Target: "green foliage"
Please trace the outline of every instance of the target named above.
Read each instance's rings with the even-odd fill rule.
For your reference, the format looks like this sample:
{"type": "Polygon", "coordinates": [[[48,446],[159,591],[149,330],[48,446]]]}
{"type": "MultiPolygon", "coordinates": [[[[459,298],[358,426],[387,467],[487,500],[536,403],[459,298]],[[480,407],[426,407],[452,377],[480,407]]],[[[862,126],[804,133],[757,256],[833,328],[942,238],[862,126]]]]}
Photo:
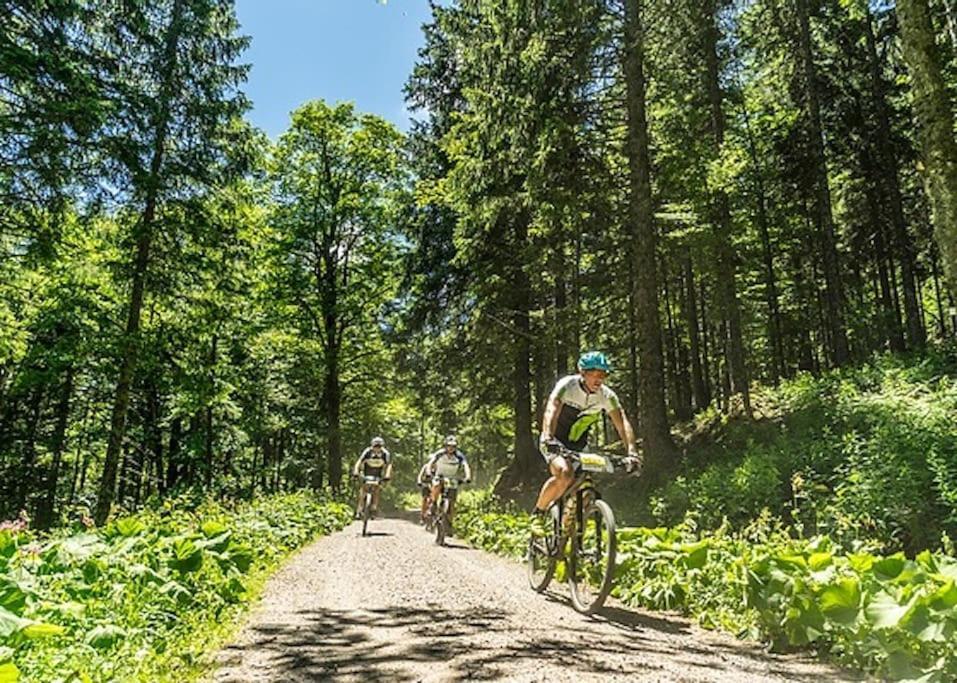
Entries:
{"type": "Polygon", "coordinates": [[[26,531],[0,531],[3,561],[0,565],[0,676],[15,680],[14,666],[29,680],[51,680],[74,676],[84,680],[185,680],[198,674],[196,658],[230,625],[265,577],[284,556],[316,536],[343,527],[351,517],[349,507],[303,494],[283,494],[229,507],[207,501],[192,509],[185,501],[168,501],[156,510],[118,519],[99,531],[37,537],[26,531]]]}
{"type": "MultiPolygon", "coordinates": [[[[924,551],[911,560],[900,554],[884,556],[863,552],[842,554],[826,536],[795,540],[766,514],[737,534],[724,530],[698,533],[690,520],[671,528],[626,527],[618,530],[618,563],[613,594],[628,604],[655,609],[679,610],[696,618],[702,625],[770,642],[776,650],[812,647],[847,665],[894,680],[915,679],[946,682],[957,676],[957,653],[952,646],[957,623],[957,557],[924,551]]],[[[524,554],[529,522],[528,515],[496,509],[495,500],[486,494],[462,498],[456,525],[467,540],[478,546],[519,560],[524,554]]]]}
{"type": "Polygon", "coordinates": [[[740,528],[768,508],[806,534],[826,533],[842,547],[852,548],[861,543],[877,543],[889,551],[904,549],[914,552],[937,546],[943,535],[957,536],[957,426],[952,419],[957,407],[957,386],[951,378],[953,359],[947,354],[935,354],[917,362],[885,355],[860,368],[828,373],[818,378],[804,374],[773,389],[762,389],[755,398],[765,418],[756,425],[744,423],[724,426],[720,445],[695,450],[675,479],[653,494],[652,510],[660,522],[674,523],[690,512],[703,527],[715,528],[725,519],[740,528]]]}

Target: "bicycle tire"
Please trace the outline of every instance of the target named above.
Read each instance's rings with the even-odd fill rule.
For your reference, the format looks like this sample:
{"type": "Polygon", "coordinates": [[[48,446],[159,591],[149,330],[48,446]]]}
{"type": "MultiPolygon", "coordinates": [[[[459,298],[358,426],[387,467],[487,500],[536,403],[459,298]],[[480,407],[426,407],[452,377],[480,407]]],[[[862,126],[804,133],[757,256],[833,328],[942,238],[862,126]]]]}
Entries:
{"type": "Polygon", "coordinates": [[[584,614],[591,614],[601,608],[612,588],[614,576],[616,555],[616,531],[614,515],[609,505],[601,500],[595,500],[589,504],[582,517],[582,529],[577,529],[573,538],[568,577],[573,606],[578,611],[584,614]],[[595,560],[604,560],[604,566],[597,566],[598,580],[597,593],[593,591],[589,573],[594,574],[594,564],[587,561],[588,554],[593,552],[591,548],[583,546],[592,526],[596,545],[594,553],[595,560]]]}
{"type": "Polygon", "coordinates": [[[439,506],[439,514],[436,520],[436,544],[443,547],[445,544],[448,504],[448,503],[444,496],[439,506]]]}
{"type": "Polygon", "coordinates": [[[532,589],[537,592],[543,592],[548,586],[553,578],[556,567],[556,559],[548,552],[547,534],[538,538],[532,531],[529,535],[528,546],[526,550],[526,566],[529,583],[532,589]]]}
{"type": "Polygon", "coordinates": [[[366,492],[364,502],[362,536],[367,536],[367,529],[370,516],[372,494],[370,492],[366,492]]]}

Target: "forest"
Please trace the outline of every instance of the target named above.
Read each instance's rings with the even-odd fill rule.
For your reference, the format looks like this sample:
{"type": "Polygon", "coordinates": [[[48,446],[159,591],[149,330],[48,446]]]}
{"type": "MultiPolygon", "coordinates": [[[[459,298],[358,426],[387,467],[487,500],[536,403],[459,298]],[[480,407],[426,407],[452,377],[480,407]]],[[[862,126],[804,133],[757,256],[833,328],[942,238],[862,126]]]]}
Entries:
{"type": "Polygon", "coordinates": [[[692,513],[703,527],[745,526],[767,509],[788,524],[817,524],[848,549],[863,527],[886,552],[952,551],[957,534],[957,303],[957,0],[435,0],[404,95],[415,118],[408,132],[347,102],[303,101],[274,141],[247,120],[245,37],[230,0],[0,0],[0,516],[40,530],[97,524],[183,496],[235,502],[302,489],[350,495],[348,469],[372,436],[381,435],[397,458],[397,480],[410,484],[426,454],[453,432],[472,461],[480,485],[512,498],[536,489],[546,474],[537,445],[542,411],[556,379],[573,371],[580,352],[601,348],[614,362],[610,380],[638,431],[646,476],[626,490],[633,521],[671,526],[692,513]]]}

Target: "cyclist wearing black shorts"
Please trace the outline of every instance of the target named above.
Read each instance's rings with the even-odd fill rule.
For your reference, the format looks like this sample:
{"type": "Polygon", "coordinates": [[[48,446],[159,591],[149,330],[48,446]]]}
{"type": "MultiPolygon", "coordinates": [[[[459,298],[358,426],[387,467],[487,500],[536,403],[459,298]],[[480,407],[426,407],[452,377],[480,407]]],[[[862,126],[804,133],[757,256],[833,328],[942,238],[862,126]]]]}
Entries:
{"type": "MultiPolygon", "coordinates": [[[[384,440],[378,436],[373,438],[369,447],[364,450],[355,463],[353,470],[353,476],[359,478],[361,469],[361,476],[371,476],[379,478],[382,483],[390,480],[392,467],[392,457],[390,453],[384,446],[384,440]]],[[[364,480],[359,487],[356,507],[355,518],[359,518],[366,487],[364,480]]],[[[378,511],[380,487],[376,487],[373,491],[372,511],[374,515],[378,511]]]]}
{"type": "Polygon", "coordinates": [[[421,496],[420,511],[420,521],[423,525],[426,521],[426,517],[431,500],[431,491],[432,475],[429,470],[429,462],[426,462],[420,470],[417,480],[419,487],[421,496]]]}
{"type": "Polygon", "coordinates": [[[551,393],[543,418],[540,439],[540,449],[552,475],[543,485],[534,510],[534,514],[541,514],[568,489],[574,481],[574,473],[570,464],[560,453],[561,447],[580,452],[586,446],[589,429],[605,414],[609,415],[622,441],[626,444],[635,469],[640,467],[633,430],[615,392],[604,383],[611,367],[605,355],[597,350],[582,354],[578,362],[578,374],[570,375],[559,380],[551,393]]]}
{"type": "MultiPolygon", "coordinates": [[[[438,502],[442,482],[442,478],[456,479],[468,483],[471,479],[471,470],[464,453],[457,446],[457,438],[453,435],[448,435],[445,440],[443,448],[432,454],[425,467],[432,478],[430,496],[432,501],[438,502]]],[[[454,513],[455,489],[446,492],[449,502],[448,520],[450,529],[454,513]]]]}

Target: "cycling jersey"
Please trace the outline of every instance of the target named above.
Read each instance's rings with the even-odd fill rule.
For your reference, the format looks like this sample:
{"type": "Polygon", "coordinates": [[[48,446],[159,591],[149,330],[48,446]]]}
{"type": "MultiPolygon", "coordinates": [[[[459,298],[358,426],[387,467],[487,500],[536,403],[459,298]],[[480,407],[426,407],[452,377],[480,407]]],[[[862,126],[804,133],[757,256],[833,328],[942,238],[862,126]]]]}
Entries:
{"type": "Polygon", "coordinates": [[[372,476],[381,477],[385,467],[391,460],[391,454],[384,448],[381,449],[380,453],[376,453],[371,447],[367,447],[362,453],[359,458],[360,465],[364,476],[372,476]]]}
{"type": "Polygon", "coordinates": [[[592,393],[587,390],[579,374],[567,376],[558,381],[550,396],[550,401],[558,400],[562,404],[557,419],[553,436],[569,448],[576,451],[584,448],[587,442],[588,433],[592,425],[600,420],[603,412],[608,413],[621,409],[620,401],[614,391],[605,385],[601,386],[598,391],[592,393]]]}
{"type": "Polygon", "coordinates": [[[464,453],[457,449],[451,456],[447,455],[444,447],[431,455],[427,467],[436,477],[459,478],[462,469],[466,461],[466,457],[464,453]]]}

